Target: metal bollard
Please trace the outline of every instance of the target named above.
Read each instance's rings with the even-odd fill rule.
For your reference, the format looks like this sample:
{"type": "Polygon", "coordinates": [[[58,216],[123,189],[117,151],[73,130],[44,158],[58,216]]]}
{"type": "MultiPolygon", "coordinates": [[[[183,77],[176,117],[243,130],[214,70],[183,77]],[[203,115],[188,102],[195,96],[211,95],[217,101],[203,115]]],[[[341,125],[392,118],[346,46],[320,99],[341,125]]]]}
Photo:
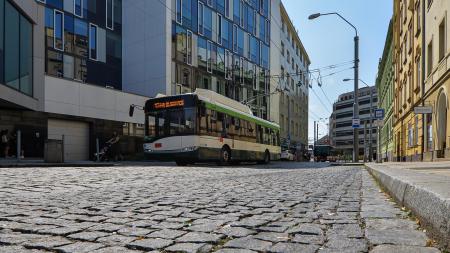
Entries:
{"type": "Polygon", "coordinates": [[[96,138],[96,159],[98,163],[100,161],[99,154],[99,140],[100,139],[96,138]]]}
{"type": "Polygon", "coordinates": [[[17,161],[19,162],[21,158],[21,130],[17,130],[17,136],[16,143],[17,141],[16,149],[17,147],[16,153],[17,161]]]}

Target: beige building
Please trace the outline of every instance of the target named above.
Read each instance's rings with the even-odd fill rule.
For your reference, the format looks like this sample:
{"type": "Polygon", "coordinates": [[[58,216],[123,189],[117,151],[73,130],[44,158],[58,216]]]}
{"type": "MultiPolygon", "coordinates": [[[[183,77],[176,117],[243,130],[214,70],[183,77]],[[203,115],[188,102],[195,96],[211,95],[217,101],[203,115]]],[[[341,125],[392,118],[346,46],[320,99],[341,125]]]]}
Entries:
{"type": "Polygon", "coordinates": [[[272,96],[271,97],[270,120],[279,123],[281,130],[282,147],[285,149],[289,148],[294,151],[299,151],[307,149],[308,141],[308,108],[309,94],[308,92],[310,59],[301,41],[297,31],[289,17],[285,8],[280,0],[272,0],[271,5],[272,14],[271,31],[270,61],[271,77],[270,83],[272,96]]]}
{"type": "Polygon", "coordinates": [[[426,106],[432,106],[433,114],[427,114],[425,124],[425,144],[424,160],[435,160],[445,158],[450,158],[450,151],[449,146],[450,139],[449,118],[449,99],[450,83],[449,58],[450,46],[448,42],[449,26],[448,14],[450,10],[450,1],[446,0],[427,0],[425,8],[425,53],[425,93],[424,97],[426,106]]]}
{"type": "Polygon", "coordinates": [[[394,50],[393,54],[394,76],[394,144],[394,160],[399,161],[417,161],[422,159],[422,119],[422,115],[415,115],[414,108],[422,104],[422,61],[421,57],[422,53],[422,4],[424,0],[394,0],[393,35],[394,50]]]}

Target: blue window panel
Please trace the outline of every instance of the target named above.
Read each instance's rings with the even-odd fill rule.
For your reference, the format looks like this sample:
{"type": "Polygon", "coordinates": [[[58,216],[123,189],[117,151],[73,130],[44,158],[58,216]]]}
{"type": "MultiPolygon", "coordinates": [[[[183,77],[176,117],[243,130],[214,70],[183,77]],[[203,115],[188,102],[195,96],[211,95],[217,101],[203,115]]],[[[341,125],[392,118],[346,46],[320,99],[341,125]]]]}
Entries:
{"type": "Polygon", "coordinates": [[[251,36],[250,37],[250,59],[251,61],[256,63],[259,64],[260,56],[259,46],[259,42],[255,37],[251,36]]]}
{"type": "Polygon", "coordinates": [[[240,28],[238,28],[237,35],[237,43],[238,48],[237,52],[240,56],[244,56],[244,47],[245,35],[244,31],[240,28]]]}
{"type": "Polygon", "coordinates": [[[230,33],[232,33],[232,30],[230,30],[230,27],[232,27],[232,25],[227,19],[223,18],[222,19],[222,35],[221,37],[222,41],[222,45],[226,48],[230,48],[231,40],[229,40],[230,36],[230,33]]]}
{"type": "Polygon", "coordinates": [[[234,23],[238,24],[239,26],[241,17],[240,14],[240,9],[241,1],[239,0],[233,0],[233,19],[234,23]]]}
{"type": "Polygon", "coordinates": [[[50,8],[46,8],[45,11],[45,26],[48,28],[52,28],[53,30],[54,24],[54,10],[50,8]]]}
{"type": "Polygon", "coordinates": [[[263,15],[266,15],[264,16],[268,17],[270,16],[269,9],[270,1],[268,0],[262,0],[263,2],[263,15]]]}
{"type": "Polygon", "coordinates": [[[88,32],[87,23],[81,19],[75,18],[74,23],[74,31],[76,35],[86,36],[86,37],[88,36],[88,32]]]}
{"type": "Polygon", "coordinates": [[[192,0],[183,0],[182,9],[182,17],[183,25],[188,28],[191,29],[192,29],[192,0]]]}
{"type": "Polygon", "coordinates": [[[176,22],[181,23],[182,23],[182,0],[176,0],[175,2],[176,18],[176,22]]]}
{"type": "Polygon", "coordinates": [[[89,55],[90,59],[92,59],[96,60],[97,58],[97,27],[93,25],[90,25],[89,44],[89,55]]]}
{"type": "Polygon", "coordinates": [[[204,11],[204,35],[207,37],[212,40],[212,10],[209,8],[205,6],[204,11]]]}
{"type": "Polygon", "coordinates": [[[225,0],[217,0],[217,6],[216,4],[217,8],[216,6],[217,11],[223,15],[225,15],[225,0]]]}
{"type": "Polygon", "coordinates": [[[266,36],[266,19],[262,16],[258,14],[257,13],[257,17],[259,17],[259,37],[261,40],[265,40],[266,36]]]}
{"type": "Polygon", "coordinates": [[[200,37],[198,37],[197,46],[198,44],[198,67],[206,70],[207,60],[207,41],[204,39],[200,37]]]}
{"type": "Polygon", "coordinates": [[[202,35],[204,34],[204,5],[203,3],[199,3],[198,6],[198,33],[202,35]]]}
{"type": "Polygon", "coordinates": [[[64,18],[64,30],[73,34],[74,32],[74,17],[70,15],[65,15],[64,18]]]}
{"type": "Polygon", "coordinates": [[[74,10],[74,14],[78,16],[83,17],[83,10],[82,6],[83,4],[82,0],[74,0],[74,6],[75,6],[74,10]]]}
{"type": "Polygon", "coordinates": [[[88,0],[82,0],[82,9],[83,17],[87,17],[88,15],[87,16],[88,10],[88,0]]]}
{"type": "Polygon", "coordinates": [[[63,41],[63,31],[64,15],[62,12],[56,11],[54,13],[54,48],[60,50],[64,50],[63,41]]]}
{"type": "Polygon", "coordinates": [[[250,6],[246,5],[246,24],[247,31],[251,33],[252,35],[254,32],[254,12],[252,8],[250,6]]]}
{"type": "Polygon", "coordinates": [[[46,4],[49,6],[60,9],[61,10],[63,10],[63,0],[46,0],[46,4]]]}
{"type": "Polygon", "coordinates": [[[269,68],[269,47],[263,44],[262,43],[261,54],[261,66],[267,69],[269,68]]]}

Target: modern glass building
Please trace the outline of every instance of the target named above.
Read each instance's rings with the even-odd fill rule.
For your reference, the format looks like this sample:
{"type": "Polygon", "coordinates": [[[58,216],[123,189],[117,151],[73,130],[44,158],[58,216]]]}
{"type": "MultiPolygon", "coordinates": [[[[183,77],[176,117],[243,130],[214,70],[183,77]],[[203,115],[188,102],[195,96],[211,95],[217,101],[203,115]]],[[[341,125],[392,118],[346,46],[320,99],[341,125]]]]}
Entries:
{"type": "Polygon", "coordinates": [[[132,27],[149,35],[147,38],[132,33],[127,35],[124,48],[131,53],[125,56],[124,75],[125,90],[141,93],[151,97],[158,93],[171,94],[177,94],[191,92],[198,88],[205,88],[242,102],[247,102],[253,110],[254,114],[263,118],[268,118],[269,97],[264,95],[269,93],[270,56],[270,0],[184,0],[160,1],[155,0],[146,2],[138,1],[132,6],[124,6],[124,13],[127,17],[139,16],[143,18],[142,23],[132,19],[124,19],[124,25],[127,29],[132,27]],[[144,48],[143,56],[138,55],[136,47],[144,48]],[[145,74],[141,74],[142,78],[135,78],[142,70],[145,74]],[[158,41],[151,39],[158,36],[158,41]]]}
{"type": "Polygon", "coordinates": [[[36,0],[45,4],[45,44],[46,48],[45,59],[45,70],[48,75],[121,90],[122,86],[122,47],[122,0],[36,0]]]}
{"type": "Polygon", "coordinates": [[[263,118],[267,118],[268,97],[263,96],[268,92],[269,59],[270,37],[270,17],[269,0],[260,1],[226,0],[207,0],[203,1],[181,0],[175,0],[175,7],[176,14],[172,24],[172,49],[174,53],[172,59],[175,70],[175,93],[181,93],[201,88],[213,90],[221,94],[239,101],[248,101],[255,114],[263,118]]]}

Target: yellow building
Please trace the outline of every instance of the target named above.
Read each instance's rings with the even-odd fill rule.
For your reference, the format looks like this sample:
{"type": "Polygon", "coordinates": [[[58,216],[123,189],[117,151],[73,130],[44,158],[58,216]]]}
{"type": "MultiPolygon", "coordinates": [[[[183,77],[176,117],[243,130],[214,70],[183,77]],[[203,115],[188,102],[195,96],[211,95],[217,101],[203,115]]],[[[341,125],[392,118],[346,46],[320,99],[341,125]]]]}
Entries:
{"type": "Polygon", "coordinates": [[[422,115],[416,115],[414,112],[414,107],[422,105],[422,99],[423,95],[422,90],[421,66],[422,38],[422,2],[426,0],[394,0],[394,14],[393,33],[394,53],[393,57],[394,75],[394,161],[417,161],[422,159],[422,115]]]}
{"type": "Polygon", "coordinates": [[[434,0],[427,2],[425,18],[425,41],[426,45],[425,56],[425,96],[424,94],[425,105],[432,107],[433,113],[426,116],[425,133],[425,144],[424,160],[430,161],[445,158],[450,158],[449,144],[450,140],[450,132],[449,126],[450,122],[449,111],[449,101],[448,97],[450,89],[449,53],[450,49],[448,41],[449,27],[448,14],[450,10],[450,0],[434,0]]]}

